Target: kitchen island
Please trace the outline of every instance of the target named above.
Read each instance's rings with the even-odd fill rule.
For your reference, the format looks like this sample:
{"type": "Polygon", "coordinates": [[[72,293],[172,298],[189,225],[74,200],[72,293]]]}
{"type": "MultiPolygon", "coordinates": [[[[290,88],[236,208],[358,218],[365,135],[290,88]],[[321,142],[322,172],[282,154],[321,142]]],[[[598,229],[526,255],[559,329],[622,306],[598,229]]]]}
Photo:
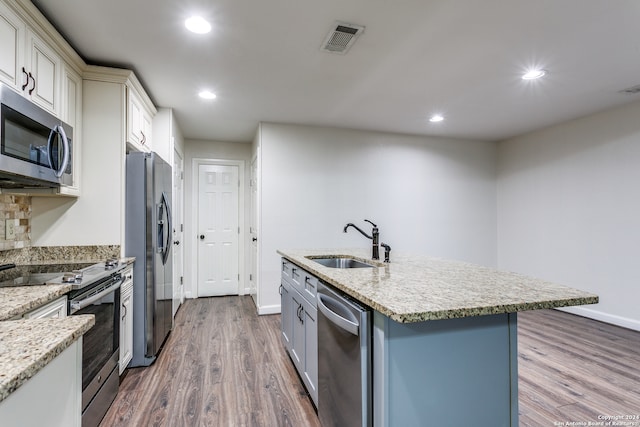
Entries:
{"type": "Polygon", "coordinates": [[[374,426],[415,425],[451,426],[466,425],[494,427],[518,425],[517,329],[517,311],[598,303],[598,297],[590,293],[517,274],[466,263],[421,256],[395,254],[389,264],[371,260],[366,250],[282,250],[278,252],[286,259],[367,306],[373,310],[372,350],[373,368],[373,422],[374,426]],[[358,259],[375,267],[346,269],[326,267],[312,260],[321,257],[344,257],[358,259]]]}

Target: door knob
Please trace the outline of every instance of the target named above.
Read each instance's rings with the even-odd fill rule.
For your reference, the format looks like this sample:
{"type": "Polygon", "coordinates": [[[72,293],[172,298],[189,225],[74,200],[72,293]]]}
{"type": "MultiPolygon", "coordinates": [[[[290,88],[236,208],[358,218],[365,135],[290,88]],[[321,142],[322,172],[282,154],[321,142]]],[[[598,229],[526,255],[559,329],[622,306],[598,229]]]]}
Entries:
{"type": "Polygon", "coordinates": [[[204,240],[205,238],[205,236],[206,235],[202,234],[199,236],[200,240],[204,240]]]}
{"type": "Polygon", "coordinates": [[[175,246],[176,245],[179,245],[180,243],[180,241],[178,240],[173,242],[175,246]]]}
{"type": "Polygon", "coordinates": [[[253,242],[256,242],[257,240],[256,236],[255,238],[254,236],[252,239],[253,242]]]}

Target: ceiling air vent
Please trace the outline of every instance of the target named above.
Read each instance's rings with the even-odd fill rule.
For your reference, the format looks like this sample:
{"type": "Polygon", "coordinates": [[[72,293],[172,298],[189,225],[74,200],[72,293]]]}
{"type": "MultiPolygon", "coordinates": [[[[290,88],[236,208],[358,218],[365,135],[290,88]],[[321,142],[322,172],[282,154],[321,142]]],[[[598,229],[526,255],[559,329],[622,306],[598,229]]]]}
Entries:
{"type": "Polygon", "coordinates": [[[625,94],[635,94],[640,93],[640,85],[638,85],[624,89],[618,92],[625,94]]]}
{"type": "Polygon", "coordinates": [[[333,53],[344,54],[347,52],[354,43],[358,36],[363,32],[365,27],[357,25],[340,22],[336,22],[324,41],[321,50],[333,53]]]}

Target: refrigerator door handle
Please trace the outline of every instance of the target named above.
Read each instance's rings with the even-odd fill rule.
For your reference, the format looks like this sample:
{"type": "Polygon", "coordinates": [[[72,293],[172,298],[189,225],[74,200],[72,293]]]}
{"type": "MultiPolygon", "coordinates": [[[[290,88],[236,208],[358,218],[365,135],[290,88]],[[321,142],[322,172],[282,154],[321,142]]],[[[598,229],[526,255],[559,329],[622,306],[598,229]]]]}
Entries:
{"type": "Polygon", "coordinates": [[[161,205],[164,205],[167,218],[166,222],[162,221],[162,217],[159,225],[164,228],[165,226],[167,227],[166,234],[166,240],[162,242],[162,261],[164,266],[167,262],[168,258],[171,247],[172,237],[172,221],[170,205],[166,193],[163,191],[161,199],[161,205]]]}

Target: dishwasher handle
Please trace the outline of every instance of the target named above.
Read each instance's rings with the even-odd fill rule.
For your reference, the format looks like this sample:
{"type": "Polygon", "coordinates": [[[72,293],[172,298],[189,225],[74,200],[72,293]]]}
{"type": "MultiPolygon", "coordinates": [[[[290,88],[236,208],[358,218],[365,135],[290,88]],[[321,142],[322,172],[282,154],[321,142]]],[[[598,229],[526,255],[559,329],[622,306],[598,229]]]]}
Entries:
{"type": "Polygon", "coordinates": [[[348,308],[338,300],[327,295],[318,293],[318,308],[325,317],[340,328],[356,336],[359,334],[359,324],[356,319],[350,320],[337,313],[328,306],[336,307],[345,313],[349,313],[348,308]]]}

